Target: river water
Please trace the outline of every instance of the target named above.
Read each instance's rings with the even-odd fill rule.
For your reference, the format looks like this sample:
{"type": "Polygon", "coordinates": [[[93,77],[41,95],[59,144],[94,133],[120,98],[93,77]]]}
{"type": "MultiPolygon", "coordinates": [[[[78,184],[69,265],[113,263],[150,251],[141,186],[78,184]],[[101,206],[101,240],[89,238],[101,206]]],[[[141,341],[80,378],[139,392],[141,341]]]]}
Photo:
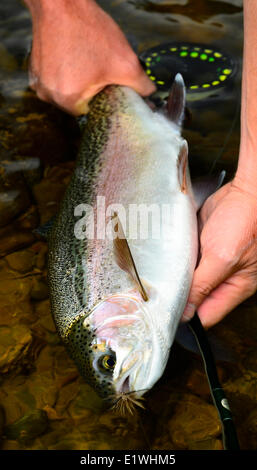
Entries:
{"type": "MultiPolygon", "coordinates": [[[[200,356],[175,344],[164,375],[146,397],[144,410],[136,415],[123,418],[113,413],[81,378],[57,335],[50,311],[47,282],[47,244],[35,236],[34,229],[51,218],[55,214],[72,172],[80,135],[76,119],[48,104],[41,102],[28,87],[27,60],[32,38],[30,14],[18,0],[0,1],[0,281],[0,437],[2,449],[186,449],[222,449],[221,427],[216,409],[213,404],[200,356]]],[[[138,55],[149,48],[165,42],[198,43],[209,49],[223,51],[236,63],[236,73],[228,86],[211,95],[187,101],[188,117],[182,133],[189,142],[191,172],[195,175],[226,169],[228,179],[234,174],[238,157],[240,122],[240,97],[243,27],[242,2],[238,0],[150,0],[99,0],[99,4],[118,22],[138,55]]],[[[257,439],[257,311],[255,295],[242,304],[210,331],[223,351],[223,359],[217,361],[218,373],[230,404],[242,449],[256,449],[257,439]]]]}

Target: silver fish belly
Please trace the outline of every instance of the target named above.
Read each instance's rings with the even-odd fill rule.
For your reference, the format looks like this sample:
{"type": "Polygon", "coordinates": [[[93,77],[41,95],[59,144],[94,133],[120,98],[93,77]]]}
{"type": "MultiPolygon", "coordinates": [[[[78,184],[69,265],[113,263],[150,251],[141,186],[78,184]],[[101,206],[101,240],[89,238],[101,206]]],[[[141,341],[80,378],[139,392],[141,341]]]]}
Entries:
{"type": "Polygon", "coordinates": [[[109,86],[93,99],[85,127],[76,167],[49,238],[49,278],[51,305],[57,329],[85,380],[92,385],[101,396],[109,398],[132,392],[135,397],[140,397],[155,384],[164,371],[177,327],[185,306],[190,288],[198,250],[196,210],[187,163],[187,145],[179,132],[184,103],[177,107],[178,98],[183,101],[184,87],[181,76],[177,76],[174,90],[169,105],[174,118],[173,122],[162,113],[152,111],[140,96],[128,87],[109,86]],[[116,213],[127,239],[117,246],[111,236],[113,225],[111,218],[116,213]],[[94,225],[94,236],[85,236],[85,228],[89,222],[94,225]],[[147,300],[142,295],[140,284],[145,289],[147,300]],[[82,205],[93,209],[85,214],[82,205]],[[138,276],[130,275],[134,267],[138,276]],[[125,256],[126,246],[130,248],[130,253],[125,256]]]}

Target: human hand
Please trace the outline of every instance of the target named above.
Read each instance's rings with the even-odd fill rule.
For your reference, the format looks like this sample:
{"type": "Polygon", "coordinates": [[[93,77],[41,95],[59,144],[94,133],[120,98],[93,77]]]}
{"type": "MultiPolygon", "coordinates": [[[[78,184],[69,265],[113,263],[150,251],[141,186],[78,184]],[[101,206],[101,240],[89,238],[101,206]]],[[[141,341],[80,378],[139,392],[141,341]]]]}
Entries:
{"type": "Polygon", "coordinates": [[[182,317],[182,322],[192,318],[196,309],[204,327],[208,328],[217,323],[245,299],[254,294],[257,289],[257,194],[248,192],[236,177],[232,182],[228,183],[207,199],[200,212],[200,248],[201,258],[198,266],[195,271],[187,306],[182,317]]]}
{"type": "Polygon", "coordinates": [[[93,0],[74,0],[70,2],[59,0],[52,2],[48,0],[25,0],[31,11],[33,22],[33,43],[30,60],[30,85],[37,93],[38,97],[45,101],[52,102],[67,111],[75,115],[83,114],[88,111],[88,101],[108,84],[116,84],[129,86],[143,96],[147,96],[155,91],[155,87],[143,70],[136,56],[119,27],[93,0]]]}

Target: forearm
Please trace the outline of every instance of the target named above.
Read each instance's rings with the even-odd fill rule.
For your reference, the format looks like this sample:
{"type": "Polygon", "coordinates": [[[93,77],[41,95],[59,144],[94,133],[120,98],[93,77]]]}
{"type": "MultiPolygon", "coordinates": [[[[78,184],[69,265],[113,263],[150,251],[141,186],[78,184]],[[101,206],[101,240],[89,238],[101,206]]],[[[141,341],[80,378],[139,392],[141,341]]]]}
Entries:
{"type": "Polygon", "coordinates": [[[251,192],[257,194],[257,55],[257,4],[256,0],[244,0],[244,45],[243,66],[242,89],[241,124],[241,135],[240,152],[237,172],[236,176],[241,184],[248,186],[251,192]]]}
{"type": "Polygon", "coordinates": [[[68,8],[72,5],[76,6],[76,4],[79,5],[86,6],[89,4],[94,4],[94,0],[23,0],[24,2],[33,14],[39,14],[43,11],[48,10],[54,10],[60,12],[64,8],[68,8]]]}
{"type": "Polygon", "coordinates": [[[29,9],[31,13],[33,19],[33,23],[42,18],[43,15],[48,15],[49,13],[54,16],[60,16],[64,13],[68,14],[75,11],[78,15],[83,13],[83,15],[87,12],[88,16],[90,16],[92,9],[97,6],[94,0],[23,0],[26,5],[29,9]]]}

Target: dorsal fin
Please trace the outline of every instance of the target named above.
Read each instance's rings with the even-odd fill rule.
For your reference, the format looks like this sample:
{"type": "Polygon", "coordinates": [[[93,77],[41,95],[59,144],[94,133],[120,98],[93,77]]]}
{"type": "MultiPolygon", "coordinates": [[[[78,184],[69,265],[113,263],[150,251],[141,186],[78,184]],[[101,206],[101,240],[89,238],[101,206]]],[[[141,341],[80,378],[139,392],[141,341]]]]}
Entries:
{"type": "Polygon", "coordinates": [[[119,267],[130,275],[132,279],[136,284],[144,300],[147,301],[148,297],[140,279],[127,241],[120,221],[117,213],[115,212],[112,217],[113,221],[113,229],[115,234],[119,234],[113,239],[114,253],[115,259],[119,267]]]}
{"type": "Polygon", "coordinates": [[[181,126],[183,119],[184,115],[185,103],[185,94],[186,96],[184,81],[182,76],[179,72],[176,75],[170,91],[167,103],[167,112],[169,119],[177,125],[181,126]]]}

